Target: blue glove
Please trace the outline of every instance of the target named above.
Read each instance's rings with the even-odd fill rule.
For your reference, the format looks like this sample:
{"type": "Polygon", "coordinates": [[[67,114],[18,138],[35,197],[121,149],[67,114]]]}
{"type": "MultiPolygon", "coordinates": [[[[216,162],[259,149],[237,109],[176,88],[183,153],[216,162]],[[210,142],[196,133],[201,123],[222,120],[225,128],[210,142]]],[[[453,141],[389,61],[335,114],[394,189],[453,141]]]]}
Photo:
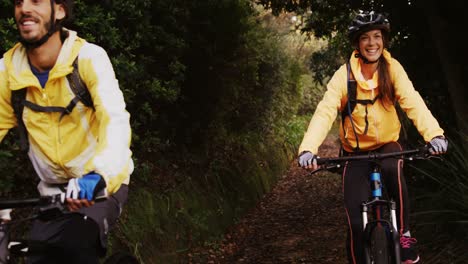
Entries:
{"type": "Polygon", "coordinates": [[[448,141],[445,137],[441,136],[436,136],[438,137],[434,137],[429,143],[430,145],[429,152],[433,155],[442,154],[446,152],[447,152],[448,146],[448,141]]]}
{"type": "Polygon", "coordinates": [[[69,181],[66,194],[66,198],[79,199],[86,199],[90,201],[94,200],[97,193],[106,187],[106,184],[104,180],[101,175],[92,172],[86,175],[81,178],[74,178],[69,181]]]}

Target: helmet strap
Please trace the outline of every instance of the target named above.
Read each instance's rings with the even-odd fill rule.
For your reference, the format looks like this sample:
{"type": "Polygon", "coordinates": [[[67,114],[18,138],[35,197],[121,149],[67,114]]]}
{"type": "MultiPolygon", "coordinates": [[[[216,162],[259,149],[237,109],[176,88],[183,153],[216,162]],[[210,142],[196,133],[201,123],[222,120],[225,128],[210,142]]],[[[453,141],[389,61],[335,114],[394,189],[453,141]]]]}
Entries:
{"type": "Polygon", "coordinates": [[[34,49],[41,46],[42,45],[47,42],[50,37],[57,31],[59,30],[59,28],[55,22],[54,0],[50,0],[51,6],[51,15],[49,28],[47,33],[37,41],[29,41],[20,36],[19,38],[19,42],[27,49],[34,49]]]}

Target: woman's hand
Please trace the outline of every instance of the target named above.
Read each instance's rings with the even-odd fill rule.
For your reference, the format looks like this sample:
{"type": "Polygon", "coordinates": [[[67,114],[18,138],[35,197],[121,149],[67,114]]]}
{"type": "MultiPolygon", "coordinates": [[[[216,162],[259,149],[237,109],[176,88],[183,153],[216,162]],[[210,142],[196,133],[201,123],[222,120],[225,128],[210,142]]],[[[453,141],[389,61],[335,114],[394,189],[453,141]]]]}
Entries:
{"type": "Polygon", "coordinates": [[[436,136],[429,142],[430,146],[429,151],[432,155],[438,155],[446,153],[448,148],[448,140],[443,136],[436,136]]]}
{"type": "Polygon", "coordinates": [[[305,151],[301,153],[298,158],[298,162],[299,166],[303,167],[303,168],[316,170],[318,168],[317,163],[317,156],[312,153],[309,151],[305,151]]]}

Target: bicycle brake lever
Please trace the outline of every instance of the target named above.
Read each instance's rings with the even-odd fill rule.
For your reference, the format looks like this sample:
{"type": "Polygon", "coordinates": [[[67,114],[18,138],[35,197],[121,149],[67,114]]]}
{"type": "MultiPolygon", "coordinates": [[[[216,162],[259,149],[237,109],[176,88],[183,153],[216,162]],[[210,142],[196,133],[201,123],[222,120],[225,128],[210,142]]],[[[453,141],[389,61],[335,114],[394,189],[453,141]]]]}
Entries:
{"type": "Polygon", "coordinates": [[[309,175],[312,175],[320,171],[324,170],[325,169],[320,167],[316,169],[310,172],[309,171],[309,175]]]}
{"type": "Polygon", "coordinates": [[[327,170],[335,169],[336,168],[340,168],[341,166],[341,164],[333,164],[331,165],[326,165],[325,168],[327,170]]]}
{"type": "Polygon", "coordinates": [[[425,158],[429,159],[433,159],[444,160],[442,156],[440,155],[429,155],[425,158]]]}
{"type": "Polygon", "coordinates": [[[433,155],[429,153],[420,153],[418,154],[413,156],[407,157],[404,159],[412,161],[413,160],[419,160],[436,159],[443,160],[443,157],[440,155],[433,155]]]}
{"type": "Polygon", "coordinates": [[[99,191],[96,195],[94,199],[95,202],[100,202],[106,200],[107,200],[108,196],[108,193],[106,188],[102,189],[100,192],[99,191]]]}
{"type": "Polygon", "coordinates": [[[325,164],[321,166],[314,170],[309,173],[309,175],[315,174],[316,173],[320,171],[327,170],[329,171],[336,168],[340,168],[341,166],[341,164],[325,164]]]}

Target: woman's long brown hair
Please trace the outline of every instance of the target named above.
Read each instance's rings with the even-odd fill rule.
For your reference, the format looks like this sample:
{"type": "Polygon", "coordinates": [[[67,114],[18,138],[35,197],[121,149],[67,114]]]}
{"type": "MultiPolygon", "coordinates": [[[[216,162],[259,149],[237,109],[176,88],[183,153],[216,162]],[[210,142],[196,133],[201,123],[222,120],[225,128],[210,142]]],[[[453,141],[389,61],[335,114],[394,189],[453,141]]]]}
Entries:
{"type": "Polygon", "coordinates": [[[378,70],[377,68],[379,78],[378,79],[378,83],[379,91],[381,95],[381,98],[384,108],[389,105],[394,105],[396,99],[395,96],[395,92],[391,79],[389,71],[389,64],[388,62],[383,55],[382,55],[379,60],[378,70]]]}
{"type": "MultiPolygon", "coordinates": [[[[389,63],[386,58],[382,54],[379,59],[379,64],[377,69],[379,78],[378,83],[379,91],[382,97],[381,98],[384,108],[387,109],[387,107],[385,106],[394,105],[396,101],[395,92],[391,79],[390,74],[389,67],[389,63]]],[[[383,38],[384,49],[389,46],[389,39],[390,39],[388,31],[382,30],[381,31],[383,38]]]]}
{"type": "Polygon", "coordinates": [[[393,85],[390,77],[389,64],[387,60],[384,56],[380,56],[379,63],[379,67],[378,65],[377,70],[379,77],[379,91],[382,96],[381,98],[384,105],[384,107],[388,104],[393,105],[395,102],[395,90],[393,87],[393,85]]]}

